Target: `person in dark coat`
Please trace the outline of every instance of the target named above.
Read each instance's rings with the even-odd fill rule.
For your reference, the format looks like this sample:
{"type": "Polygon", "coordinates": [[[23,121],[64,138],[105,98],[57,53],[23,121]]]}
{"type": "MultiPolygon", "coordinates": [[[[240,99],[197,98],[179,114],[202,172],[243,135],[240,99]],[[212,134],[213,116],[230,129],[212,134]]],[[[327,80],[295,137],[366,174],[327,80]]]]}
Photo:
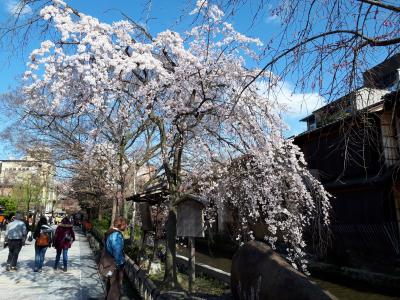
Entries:
{"type": "Polygon", "coordinates": [[[68,217],[64,217],[61,222],[58,226],[55,233],[54,240],[53,244],[57,251],[54,267],[55,271],[58,267],[58,265],[60,260],[61,252],[63,253],[63,271],[65,272],[67,271],[68,255],[68,250],[71,246],[75,239],[75,234],[71,223],[68,217]]]}
{"type": "Polygon", "coordinates": [[[39,221],[34,232],[33,237],[36,240],[35,245],[35,261],[34,272],[41,272],[45,256],[45,254],[49,246],[51,246],[51,242],[53,237],[53,229],[47,224],[47,220],[46,217],[42,216],[39,221]],[[38,241],[41,234],[47,235],[48,239],[48,241],[47,245],[39,245],[38,241]]]}

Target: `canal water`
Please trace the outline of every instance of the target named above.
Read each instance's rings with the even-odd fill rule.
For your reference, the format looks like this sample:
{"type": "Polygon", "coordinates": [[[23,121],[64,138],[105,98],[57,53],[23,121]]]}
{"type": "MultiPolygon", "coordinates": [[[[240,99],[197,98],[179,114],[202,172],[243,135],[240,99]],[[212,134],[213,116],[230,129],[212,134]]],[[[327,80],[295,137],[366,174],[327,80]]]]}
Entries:
{"type": "MultiPolygon", "coordinates": [[[[357,287],[353,286],[348,286],[341,284],[328,281],[313,277],[310,278],[316,282],[324,289],[328,291],[339,299],[350,300],[389,300],[400,299],[400,295],[396,297],[377,292],[372,291],[368,291],[364,288],[357,287]]],[[[230,273],[231,265],[231,260],[227,258],[221,257],[213,257],[206,255],[202,253],[196,252],[196,262],[203,263],[225,271],[230,273]]],[[[187,256],[187,249],[178,249],[178,253],[182,255],[187,256]]]]}
{"type": "Polygon", "coordinates": [[[396,297],[370,291],[362,291],[362,290],[327,281],[316,278],[312,278],[312,280],[319,284],[322,288],[328,291],[339,299],[352,300],[385,300],[400,299],[400,297],[396,297]]]}

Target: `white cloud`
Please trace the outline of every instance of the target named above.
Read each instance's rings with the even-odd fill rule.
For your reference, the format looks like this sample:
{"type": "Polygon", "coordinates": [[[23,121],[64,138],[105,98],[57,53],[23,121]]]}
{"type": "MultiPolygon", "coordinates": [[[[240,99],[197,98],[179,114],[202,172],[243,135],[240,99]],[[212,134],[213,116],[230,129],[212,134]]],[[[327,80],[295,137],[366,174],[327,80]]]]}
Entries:
{"type": "Polygon", "coordinates": [[[294,88],[290,83],[280,81],[271,88],[268,88],[269,84],[266,82],[258,83],[258,87],[260,88],[260,92],[271,100],[276,102],[279,109],[280,114],[289,127],[287,134],[288,136],[297,134],[305,130],[305,123],[299,120],[309,115],[314,111],[321,107],[325,104],[325,99],[317,93],[295,93],[294,88]]]}
{"type": "Polygon", "coordinates": [[[290,83],[280,81],[270,89],[268,89],[268,83],[260,83],[259,86],[262,93],[270,99],[276,102],[280,106],[282,114],[292,117],[302,118],[310,114],[317,109],[324,105],[324,98],[317,93],[295,93],[294,88],[290,83]]]}
{"type": "Polygon", "coordinates": [[[324,105],[325,100],[322,96],[317,93],[295,93],[293,87],[289,83],[285,82],[276,87],[275,100],[286,108],[286,114],[287,114],[293,117],[303,118],[324,105]]]}
{"type": "Polygon", "coordinates": [[[7,12],[12,15],[24,15],[31,14],[32,12],[32,10],[30,6],[26,4],[24,4],[20,1],[14,0],[7,0],[5,4],[7,12]]]}
{"type": "Polygon", "coordinates": [[[267,24],[276,24],[280,23],[281,20],[280,17],[274,10],[275,7],[271,4],[268,4],[267,9],[267,14],[264,18],[264,22],[267,24]]]}
{"type": "Polygon", "coordinates": [[[278,15],[273,14],[265,18],[265,22],[268,24],[275,23],[279,23],[280,21],[280,19],[278,15]]]}

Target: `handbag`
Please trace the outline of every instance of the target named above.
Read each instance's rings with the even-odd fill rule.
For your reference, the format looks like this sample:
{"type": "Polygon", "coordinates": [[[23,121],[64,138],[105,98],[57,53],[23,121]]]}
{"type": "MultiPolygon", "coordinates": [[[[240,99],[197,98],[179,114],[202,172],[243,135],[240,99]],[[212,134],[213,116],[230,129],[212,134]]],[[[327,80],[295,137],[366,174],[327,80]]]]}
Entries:
{"type": "Polygon", "coordinates": [[[66,233],[64,238],[65,242],[69,242],[68,243],[72,241],[72,237],[70,233],[66,233]]]}
{"type": "Polygon", "coordinates": [[[116,269],[116,264],[114,259],[107,251],[105,247],[104,247],[101,255],[98,268],[99,270],[100,275],[107,278],[107,277],[111,277],[116,269]]]}
{"type": "Polygon", "coordinates": [[[30,230],[27,235],[28,235],[28,239],[27,237],[28,242],[32,242],[33,238],[32,233],[30,230]]]}

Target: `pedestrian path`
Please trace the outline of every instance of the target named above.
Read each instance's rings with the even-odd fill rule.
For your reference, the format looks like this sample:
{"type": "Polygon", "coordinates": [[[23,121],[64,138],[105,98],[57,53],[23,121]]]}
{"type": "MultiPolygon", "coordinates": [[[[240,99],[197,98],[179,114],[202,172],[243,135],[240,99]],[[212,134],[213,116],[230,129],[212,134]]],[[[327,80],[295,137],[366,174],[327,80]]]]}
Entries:
{"type": "Polygon", "coordinates": [[[2,230],[0,232],[0,247],[2,247],[1,249],[3,248],[4,242],[5,232],[6,231],[2,230]]]}
{"type": "MultiPolygon", "coordinates": [[[[42,273],[37,273],[33,272],[34,262],[34,242],[23,247],[20,253],[18,261],[18,271],[6,271],[6,262],[8,254],[8,248],[0,249],[0,299],[23,300],[59,300],[76,300],[104,299],[104,287],[98,273],[96,264],[88,242],[85,236],[79,232],[75,231],[76,235],[76,240],[73,244],[68,253],[68,271],[64,272],[61,270],[53,270],[53,268],[56,252],[54,248],[47,249],[42,273]]],[[[62,266],[62,256],[60,264],[62,266]]]]}

